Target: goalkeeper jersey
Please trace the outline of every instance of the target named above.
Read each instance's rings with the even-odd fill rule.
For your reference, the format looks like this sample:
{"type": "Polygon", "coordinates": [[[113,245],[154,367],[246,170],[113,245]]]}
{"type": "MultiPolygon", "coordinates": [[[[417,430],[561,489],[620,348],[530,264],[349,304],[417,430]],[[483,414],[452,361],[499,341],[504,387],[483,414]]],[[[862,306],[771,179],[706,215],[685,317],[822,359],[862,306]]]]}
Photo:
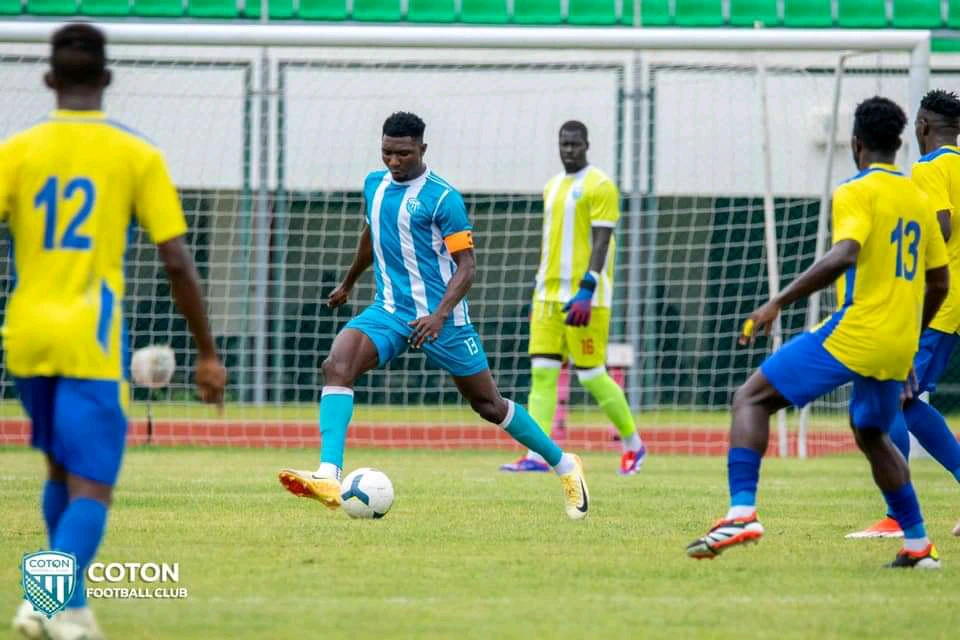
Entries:
{"type": "Polygon", "coordinates": [[[913,165],[912,178],[915,184],[929,196],[934,212],[949,211],[952,233],[946,244],[949,258],[950,286],[947,297],[929,327],[945,333],[953,333],[960,330],[960,207],[956,206],[960,203],[960,148],[951,145],[947,145],[923,156],[913,165]]]}
{"type": "MultiPolygon", "coordinates": [[[[544,221],[540,265],[537,273],[534,297],[535,301],[566,303],[576,293],[580,280],[588,270],[592,247],[591,234],[592,227],[614,228],[620,216],[620,194],[612,180],[600,170],[589,165],[575,174],[562,173],[549,180],[544,189],[544,221]]],[[[606,262],[593,297],[593,307],[610,307],[612,303],[613,275],[616,248],[615,241],[611,236],[606,262]]]]}
{"type": "Polygon", "coordinates": [[[121,308],[124,291],[124,258],[135,220],[145,228],[153,242],[160,243],[185,234],[187,227],[180,203],[161,153],[142,137],[98,111],[60,111],[0,144],[0,219],[6,220],[11,237],[14,288],[9,298],[2,332],[8,371],[18,377],[46,376],[114,380],[122,378],[127,352],[121,308]]]}

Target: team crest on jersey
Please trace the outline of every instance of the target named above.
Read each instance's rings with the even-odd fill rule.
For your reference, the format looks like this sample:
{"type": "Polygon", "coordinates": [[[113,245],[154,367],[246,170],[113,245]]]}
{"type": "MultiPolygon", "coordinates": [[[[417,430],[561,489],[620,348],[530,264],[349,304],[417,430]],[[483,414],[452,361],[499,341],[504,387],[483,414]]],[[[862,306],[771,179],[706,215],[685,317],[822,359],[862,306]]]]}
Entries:
{"type": "Polygon", "coordinates": [[[35,610],[49,617],[63,609],[72,596],[76,586],[76,557],[72,554],[54,551],[41,551],[24,555],[21,562],[22,584],[25,599],[31,602],[35,610]]]}
{"type": "Polygon", "coordinates": [[[409,198],[406,203],[406,208],[411,217],[417,217],[418,215],[422,215],[426,213],[426,209],[422,203],[418,199],[414,198],[409,198]]]}
{"type": "Polygon", "coordinates": [[[579,200],[583,194],[583,188],[582,184],[576,184],[572,189],[571,193],[574,200],[579,200]]]}

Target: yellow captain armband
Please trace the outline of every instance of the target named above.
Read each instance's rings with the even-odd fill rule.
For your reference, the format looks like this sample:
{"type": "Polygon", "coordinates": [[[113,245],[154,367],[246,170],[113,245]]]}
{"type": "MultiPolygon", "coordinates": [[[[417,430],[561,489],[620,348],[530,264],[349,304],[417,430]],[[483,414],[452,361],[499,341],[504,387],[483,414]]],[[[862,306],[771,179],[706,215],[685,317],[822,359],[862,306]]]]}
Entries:
{"type": "Polygon", "coordinates": [[[468,249],[472,249],[474,246],[472,235],[472,231],[466,230],[451,235],[444,238],[445,245],[449,253],[451,254],[468,249]]]}

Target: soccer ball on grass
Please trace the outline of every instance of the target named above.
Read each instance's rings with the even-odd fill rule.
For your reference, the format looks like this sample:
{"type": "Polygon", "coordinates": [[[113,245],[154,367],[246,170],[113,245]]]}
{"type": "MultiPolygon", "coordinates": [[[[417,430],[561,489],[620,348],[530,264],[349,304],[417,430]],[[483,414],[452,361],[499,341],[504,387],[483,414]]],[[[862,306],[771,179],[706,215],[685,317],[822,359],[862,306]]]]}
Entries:
{"type": "Polygon", "coordinates": [[[344,478],[341,485],[342,508],[351,518],[382,519],[390,509],[394,500],[394,490],[391,482],[387,475],[377,469],[369,468],[361,468],[353,471],[344,478]]]}

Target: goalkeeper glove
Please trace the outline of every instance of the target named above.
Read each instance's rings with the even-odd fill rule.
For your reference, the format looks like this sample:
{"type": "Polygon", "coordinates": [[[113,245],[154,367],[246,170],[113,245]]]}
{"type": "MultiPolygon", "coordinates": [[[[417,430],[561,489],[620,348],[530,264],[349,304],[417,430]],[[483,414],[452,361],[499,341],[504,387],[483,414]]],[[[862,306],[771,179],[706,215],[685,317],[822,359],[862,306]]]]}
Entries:
{"type": "Polygon", "coordinates": [[[590,321],[593,295],[597,286],[597,280],[599,275],[595,272],[588,272],[584,276],[579,285],[579,289],[577,293],[573,298],[569,300],[563,308],[563,312],[568,312],[566,319],[566,324],[572,326],[584,326],[588,325],[590,321]]]}

